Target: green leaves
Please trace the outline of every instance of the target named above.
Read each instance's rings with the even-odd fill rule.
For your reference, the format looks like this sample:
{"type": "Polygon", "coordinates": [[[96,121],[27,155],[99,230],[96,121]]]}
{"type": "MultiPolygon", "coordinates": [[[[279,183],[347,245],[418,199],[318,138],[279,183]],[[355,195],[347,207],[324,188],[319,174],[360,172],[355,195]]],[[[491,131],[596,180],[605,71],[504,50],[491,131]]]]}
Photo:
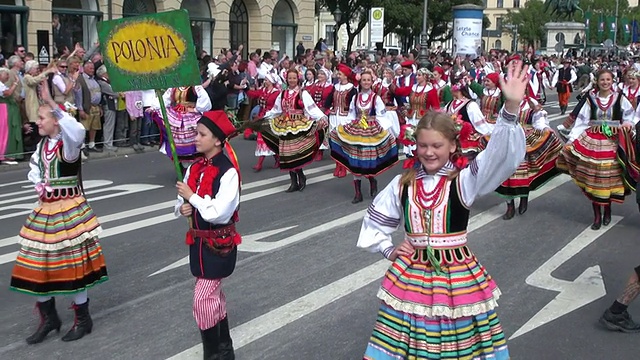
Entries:
{"type": "Polygon", "coordinates": [[[504,23],[518,26],[518,36],[521,42],[525,43],[527,46],[531,45],[536,46],[543,42],[546,36],[546,31],[543,25],[552,20],[551,15],[544,11],[544,2],[537,0],[526,1],[525,6],[517,10],[508,10],[504,23]]]}

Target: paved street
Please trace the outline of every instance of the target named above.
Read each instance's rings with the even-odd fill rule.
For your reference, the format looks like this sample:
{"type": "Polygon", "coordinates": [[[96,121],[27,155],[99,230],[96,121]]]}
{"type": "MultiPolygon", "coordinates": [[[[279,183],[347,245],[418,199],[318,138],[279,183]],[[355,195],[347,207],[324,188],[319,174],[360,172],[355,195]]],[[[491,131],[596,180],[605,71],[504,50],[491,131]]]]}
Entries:
{"type": "MultiPolygon", "coordinates": [[[[355,206],[350,203],[353,193],[351,178],[333,179],[333,166],[329,156],[306,171],[309,185],[303,192],[287,194],[288,175],[272,168],[273,159],[267,159],[263,172],[253,173],[255,142],[236,139],[232,142],[240,159],[244,183],[239,228],[243,236],[237,269],[224,283],[237,360],[361,360],[377,311],[376,292],[388,263],[380,254],[371,254],[355,247],[361,220],[370,198],[355,206]]],[[[10,274],[17,249],[15,236],[37,197],[26,179],[26,168],[0,173],[0,359],[201,359],[199,335],[191,313],[193,279],[185,262],[188,249],[184,242],[186,219],[172,217],[175,179],[171,162],[159,153],[148,151],[144,154],[88,161],[83,167],[86,193],[105,230],[101,238],[111,280],[89,291],[94,332],[78,342],[64,343],[52,332],[42,345],[27,346],[24,340],[38,325],[31,297],[8,291],[10,274]]],[[[624,205],[613,206],[613,224],[595,233],[589,230],[592,215],[590,204],[566,176],[556,178],[531,197],[528,213],[505,222],[501,218],[506,206],[493,194],[473,204],[469,244],[503,291],[498,312],[508,338],[512,359],[631,359],[637,356],[637,336],[604,331],[596,320],[622,289],[631,270],[638,262],[638,211],[633,196],[624,205]]],[[[65,333],[74,321],[72,311],[65,309],[71,300],[59,297],[58,306],[65,333]]],[[[555,96],[546,105],[554,127],[561,122],[555,96]]],[[[399,165],[379,178],[381,188],[403,169],[399,165]]],[[[630,312],[640,319],[640,305],[631,305],[630,312]]],[[[362,191],[369,193],[366,181],[362,191]]]]}

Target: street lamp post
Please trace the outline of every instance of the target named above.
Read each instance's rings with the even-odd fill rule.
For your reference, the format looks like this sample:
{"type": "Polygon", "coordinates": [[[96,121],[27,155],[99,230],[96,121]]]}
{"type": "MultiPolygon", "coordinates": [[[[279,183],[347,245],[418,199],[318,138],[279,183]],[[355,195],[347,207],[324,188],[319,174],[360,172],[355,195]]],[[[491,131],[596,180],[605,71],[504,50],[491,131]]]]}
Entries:
{"type": "Polygon", "coordinates": [[[424,0],[423,18],[422,31],[420,37],[420,46],[421,46],[419,58],[420,63],[421,67],[427,67],[428,63],[428,40],[427,27],[428,5],[428,0],[424,0]]]}
{"type": "Polygon", "coordinates": [[[337,6],[333,14],[334,20],[335,22],[333,36],[333,42],[334,54],[336,54],[338,49],[338,31],[340,26],[340,22],[342,17],[342,13],[340,9],[337,6]]]}

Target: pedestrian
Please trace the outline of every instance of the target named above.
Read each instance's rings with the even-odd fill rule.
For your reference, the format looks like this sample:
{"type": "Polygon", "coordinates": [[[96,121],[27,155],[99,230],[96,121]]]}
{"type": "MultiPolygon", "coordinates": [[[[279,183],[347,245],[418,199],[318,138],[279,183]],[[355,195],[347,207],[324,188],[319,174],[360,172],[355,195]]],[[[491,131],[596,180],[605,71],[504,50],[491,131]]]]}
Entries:
{"type": "Polygon", "coordinates": [[[38,108],[38,133],[43,137],[31,159],[28,179],[33,182],[39,197],[38,205],[28,217],[19,234],[20,249],[12,273],[10,289],[36,297],[41,321],[36,332],[26,339],[28,344],[41,343],[52,330],[60,331],[61,321],[56,311],[54,295],[73,295],[72,307],[75,312],[75,320],[72,327],[61,340],[68,341],[77,340],[90,333],[93,325],[88,306],[89,302],[87,289],[108,279],[104,256],[97,236],[103,231],[97,218],[83,195],[81,179],[81,165],[80,148],[85,138],[85,128],[71,116],[60,109],[51,97],[46,80],[41,83],[41,97],[46,103],[38,108]]]}
{"type": "Polygon", "coordinates": [[[230,360],[235,359],[226,308],[226,300],[221,287],[222,279],[228,277],[234,270],[237,257],[237,246],[242,240],[235,228],[235,224],[238,220],[238,208],[240,201],[240,174],[237,160],[228,142],[229,138],[237,132],[223,110],[204,112],[197,124],[196,146],[198,152],[204,156],[188,167],[183,181],[176,184],[179,196],[176,208],[176,217],[180,214],[191,219],[191,225],[186,237],[186,242],[189,246],[191,272],[196,278],[193,308],[193,314],[201,333],[205,360],[213,359],[230,360]],[[230,158],[223,153],[223,147],[227,149],[230,158]]]}
{"type": "Polygon", "coordinates": [[[640,324],[635,323],[627,311],[629,305],[640,293],[640,266],[637,266],[631,275],[623,292],[605,312],[600,319],[600,323],[610,330],[631,333],[640,332],[640,324]]]}
{"type": "Polygon", "coordinates": [[[558,93],[559,105],[562,115],[564,115],[568,107],[569,100],[574,87],[572,85],[577,79],[577,75],[575,71],[571,66],[572,60],[566,57],[562,62],[563,66],[555,72],[551,82],[551,87],[555,87],[558,93]]]}
{"type": "Polygon", "coordinates": [[[384,277],[378,296],[382,301],[375,326],[364,356],[366,360],[433,359],[510,359],[505,337],[495,310],[500,292],[494,281],[467,246],[467,231],[470,207],[477,198],[490,193],[516,170],[526,152],[525,134],[517,119],[528,80],[526,67],[519,61],[512,61],[508,67],[508,78],[500,82],[506,102],[499,116],[487,148],[467,164],[468,159],[463,155],[457,138],[458,128],[448,114],[429,110],[418,122],[415,133],[417,147],[415,156],[407,161],[408,170],[395,178],[374,200],[364,218],[357,246],[375,252],[380,252],[393,263],[384,277]],[[400,246],[393,246],[391,235],[402,222],[406,238],[400,246]]]}

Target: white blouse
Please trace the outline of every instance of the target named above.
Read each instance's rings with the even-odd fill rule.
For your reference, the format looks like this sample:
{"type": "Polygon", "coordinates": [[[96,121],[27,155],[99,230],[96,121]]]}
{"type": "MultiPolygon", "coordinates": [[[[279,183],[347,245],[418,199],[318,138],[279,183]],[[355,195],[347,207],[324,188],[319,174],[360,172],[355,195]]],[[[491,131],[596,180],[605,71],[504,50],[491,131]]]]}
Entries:
{"type": "MultiPolygon", "coordinates": [[[[319,120],[327,116],[318,108],[318,107],[309,93],[305,90],[300,90],[300,98],[302,99],[304,106],[304,112],[307,117],[311,120],[319,120]]],[[[272,109],[266,112],[264,119],[272,119],[282,114],[283,111],[282,106],[282,97],[285,93],[295,91],[293,90],[284,90],[278,96],[274,105],[272,109]]]]}
{"type": "MultiPolygon", "coordinates": [[[[589,101],[585,101],[578,114],[574,125],[569,134],[568,141],[571,142],[578,138],[582,133],[590,127],[591,113],[591,107],[589,101]]],[[[622,96],[620,99],[621,103],[622,117],[623,123],[628,123],[635,125],[638,121],[640,114],[637,110],[634,110],[632,105],[626,97],[622,96]]],[[[591,92],[585,96],[597,96],[601,103],[606,104],[612,96],[618,96],[618,92],[612,92],[607,96],[603,98],[591,92]]],[[[601,109],[597,109],[598,113],[601,113],[601,109]]],[[[614,104],[610,105],[614,107],[614,104]]]]}
{"type": "MultiPolygon", "coordinates": [[[[498,119],[494,130],[485,150],[480,153],[459,175],[460,197],[465,206],[470,207],[477,198],[493,192],[498,186],[515,172],[525,155],[526,151],[526,144],[524,131],[517,121],[516,115],[510,114],[503,109],[498,119]]],[[[400,175],[398,175],[380,193],[369,207],[362,224],[357,246],[372,252],[383,252],[393,246],[391,235],[400,226],[403,212],[400,196],[400,175]]],[[[448,176],[449,171],[453,170],[453,165],[449,162],[436,175],[428,175],[421,169],[416,177],[422,177],[424,189],[427,193],[433,191],[442,176],[448,176]]]]}

